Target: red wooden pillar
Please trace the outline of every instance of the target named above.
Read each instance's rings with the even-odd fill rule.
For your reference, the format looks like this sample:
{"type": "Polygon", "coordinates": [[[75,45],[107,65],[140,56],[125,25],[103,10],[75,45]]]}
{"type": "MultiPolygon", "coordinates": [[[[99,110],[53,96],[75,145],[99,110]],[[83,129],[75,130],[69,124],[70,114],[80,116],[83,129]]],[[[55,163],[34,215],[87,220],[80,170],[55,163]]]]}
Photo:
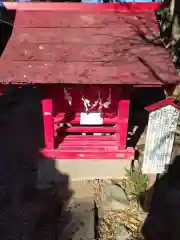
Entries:
{"type": "Polygon", "coordinates": [[[118,105],[118,112],[117,129],[117,145],[120,150],[122,150],[126,148],[126,144],[128,131],[129,111],[130,105],[130,97],[131,89],[122,89],[122,95],[118,105]]]}
{"type": "Polygon", "coordinates": [[[44,129],[45,147],[47,149],[54,149],[54,130],[53,113],[53,103],[52,99],[46,98],[42,100],[42,109],[43,117],[44,129]]]}

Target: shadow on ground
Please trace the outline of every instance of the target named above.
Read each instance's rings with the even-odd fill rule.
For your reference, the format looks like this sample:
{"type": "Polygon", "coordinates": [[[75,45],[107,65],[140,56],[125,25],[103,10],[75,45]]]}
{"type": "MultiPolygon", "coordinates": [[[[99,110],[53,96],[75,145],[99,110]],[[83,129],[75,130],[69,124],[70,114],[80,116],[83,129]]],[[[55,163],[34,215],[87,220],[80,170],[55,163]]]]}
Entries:
{"type": "Polygon", "coordinates": [[[177,240],[180,238],[180,173],[180,155],[175,157],[173,162],[170,166],[167,172],[162,176],[158,178],[154,186],[151,187],[146,194],[151,195],[153,192],[152,200],[149,209],[143,209],[148,210],[148,215],[145,221],[144,225],[142,229],[142,234],[146,240],[177,240]]]}
{"type": "Polygon", "coordinates": [[[53,159],[49,160],[51,166],[51,170],[58,176],[58,182],[52,182],[48,185],[43,185],[39,179],[38,168],[44,159],[39,150],[44,146],[41,113],[41,106],[39,90],[31,86],[25,86],[21,89],[16,86],[7,86],[4,95],[0,97],[0,159],[0,234],[2,240],[9,239],[18,240],[22,239],[26,240],[47,239],[57,239],[58,235],[59,217],[62,213],[62,209],[72,196],[72,192],[69,188],[69,180],[68,176],[56,171],[53,159]]]}

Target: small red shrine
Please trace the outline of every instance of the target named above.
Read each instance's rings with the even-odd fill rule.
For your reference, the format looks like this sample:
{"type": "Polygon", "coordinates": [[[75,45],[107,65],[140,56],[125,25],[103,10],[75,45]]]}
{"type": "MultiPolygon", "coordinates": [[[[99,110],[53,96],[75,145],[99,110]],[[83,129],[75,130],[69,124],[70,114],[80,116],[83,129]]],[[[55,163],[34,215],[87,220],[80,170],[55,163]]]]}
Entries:
{"type": "Polygon", "coordinates": [[[129,115],[130,98],[132,91],[139,87],[164,87],[168,85],[176,84],[180,81],[173,64],[171,58],[163,47],[149,43],[143,40],[142,36],[152,36],[152,32],[158,30],[154,12],[160,5],[156,3],[99,4],[49,3],[5,3],[6,9],[16,9],[16,13],[12,35],[9,40],[0,59],[0,80],[1,86],[5,84],[32,84],[41,89],[42,97],[42,111],[44,122],[44,136],[46,145],[43,151],[44,155],[57,159],[129,159],[133,157],[134,150],[126,146],[129,115]]]}

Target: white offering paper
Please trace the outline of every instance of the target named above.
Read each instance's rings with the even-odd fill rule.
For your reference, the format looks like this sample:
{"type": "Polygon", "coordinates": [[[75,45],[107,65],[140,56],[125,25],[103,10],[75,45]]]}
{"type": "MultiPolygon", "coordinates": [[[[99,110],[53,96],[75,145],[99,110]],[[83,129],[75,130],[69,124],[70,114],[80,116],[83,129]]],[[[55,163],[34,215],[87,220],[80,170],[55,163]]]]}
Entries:
{"type": "Polygon", "coordinates": [[[80,125],[102,125],[103,123],[103,118],[101,113],[97,112],[92,112],[88,113],[82,112],[80,115],[80,125]]]}

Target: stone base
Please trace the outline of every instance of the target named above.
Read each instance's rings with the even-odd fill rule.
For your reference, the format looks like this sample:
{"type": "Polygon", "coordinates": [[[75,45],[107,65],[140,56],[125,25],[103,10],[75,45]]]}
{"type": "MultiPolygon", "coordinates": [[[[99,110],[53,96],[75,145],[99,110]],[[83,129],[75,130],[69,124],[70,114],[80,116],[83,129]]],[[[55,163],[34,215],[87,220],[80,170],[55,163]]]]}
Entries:
{"type": "Polygon", "coordinates": [[[94,159],[88,160],[72,160],[68,159],[60,160],[48,160],[43,159],[39,166],[39,182],[45,182],[48,184],[55,181],[60,182],[65,180],[62,179],[65,175],[70,177],[69,178],[73,181],[85,180],[102,179],[120,179],[124,177],[125,172],[125,168],[129,169],[131,164],[131,160],[122,160],[124,159],[118,160],[111,159],[109,160],[98,160],[94,159]]]}

